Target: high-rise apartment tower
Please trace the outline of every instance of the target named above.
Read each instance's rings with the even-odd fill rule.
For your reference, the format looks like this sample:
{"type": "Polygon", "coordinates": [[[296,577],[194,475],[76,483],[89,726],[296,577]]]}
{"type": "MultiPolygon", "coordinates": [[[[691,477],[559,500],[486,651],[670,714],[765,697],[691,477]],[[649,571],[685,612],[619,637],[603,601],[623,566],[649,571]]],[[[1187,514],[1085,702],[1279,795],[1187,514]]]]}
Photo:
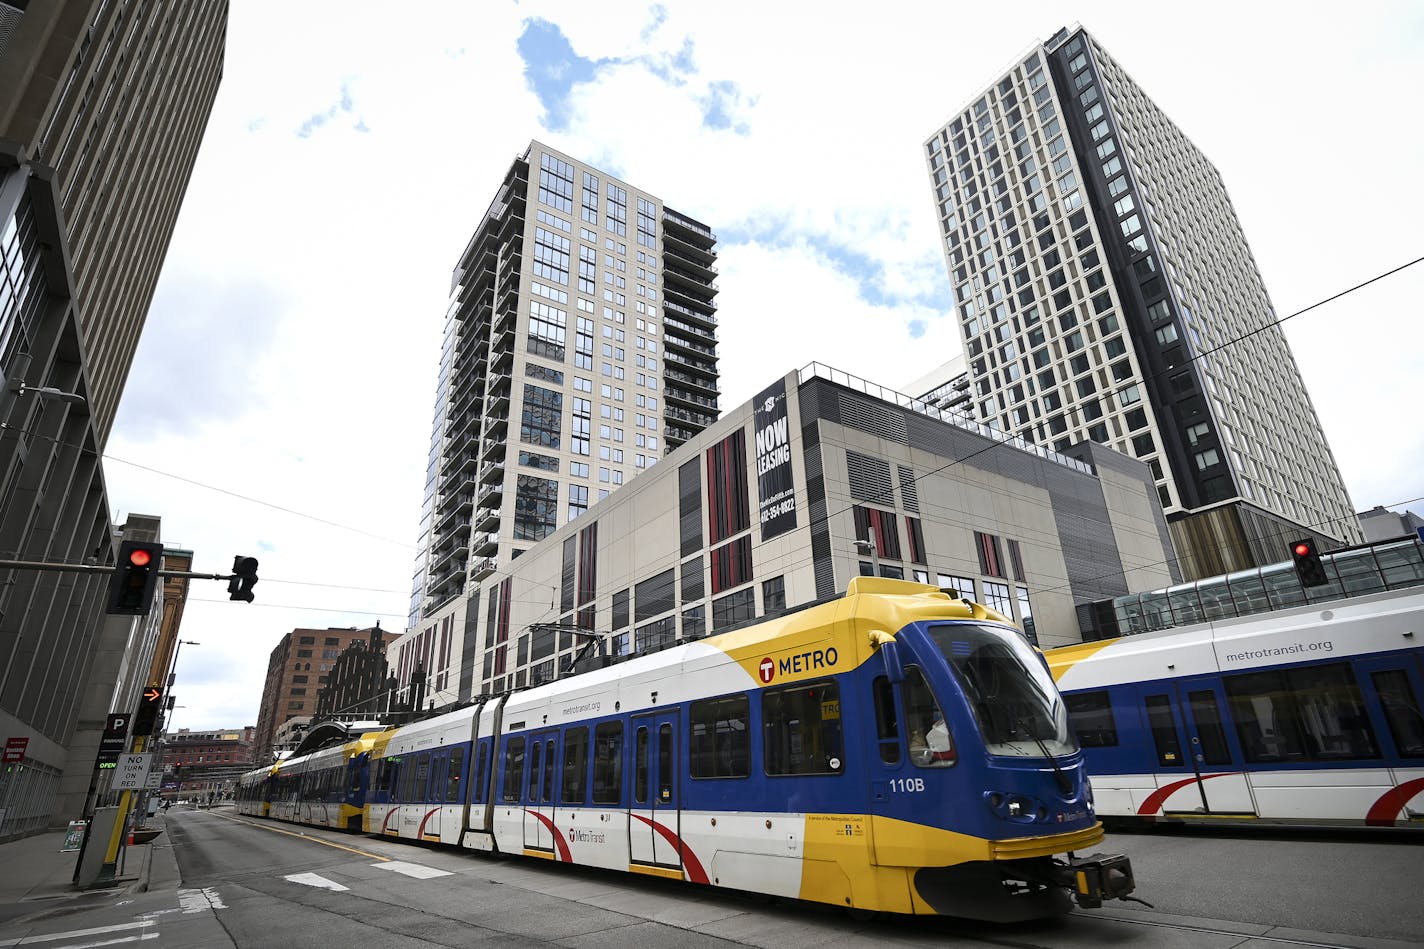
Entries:
{"type": "Polygon", "coordinates": [[[1361,539],[1348,496],[1218,171],[1085,30],[1062,29],[956,112],[926,143],[926,156],[973,389],[974,413],[983,423],[1059,450],[1087,438],[1135,455],[1150,464],[1185,576],[1195,578],[1281,561],[1290,541],[1312,534],[1329,546],[1361,539]]]}
{"type": "Polygon", "coordinates": [[[665,206],[660,199],[535,141],[515,160],[455,268],[447,313],[410,614],[412,631],[432,623],[430,640],[407,642],[397,671],[403,685],[415,669],[408,656],[417,654],[435,689],[447,688],[438,674],[442,656],[433,636],[438,613],[540,540],[718,419],[715,237],[707,226],[665,206]]]}

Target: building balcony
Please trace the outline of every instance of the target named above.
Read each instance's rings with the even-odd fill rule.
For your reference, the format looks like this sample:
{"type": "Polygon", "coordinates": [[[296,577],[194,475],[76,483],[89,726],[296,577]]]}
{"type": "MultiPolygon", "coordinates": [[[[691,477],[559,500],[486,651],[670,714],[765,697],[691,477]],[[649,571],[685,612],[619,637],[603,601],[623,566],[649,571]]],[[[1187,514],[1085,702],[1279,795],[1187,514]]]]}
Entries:
{"type": "Polygon", "coordinates": [[[475,536],[472,541],[472,551],[478,557],[492,556],[497,553],[500,535],[496,532],[485,532],[475,536]]]}
{"type": "Polygon", "coordinates": [[[711,229],[707,225],[664,206],[662,220],[665,232],[672,230],[683,232],[695,240],[699,240],[708,245],[715,245],[717,239],[711,229]]]}
{"type": "Polygon", "coordinates": [[[472,527],[475,531],[484,532],[496,531],[500,525],[501,517],[500,510],[496,507],[480,507],[472,520],[472,527]]]}
{"type": "Polygon", "coordinates": [[[476,581],[480,580],[494,573],[496,568],[496,557],[487,557],[476,560],[472,566],[470,572],[470,578],[476,581]]]}
{"type": "Polygon", "coordinates": [[[665,348],[664,355],[664,361],[665,369],[669,367],[676,370],[693,373],[701,377],[708,377],[715,381],[719,374],[715,362],[710,362],[700,357],[687,354],[683,352],[665,348]]]}
{"type": "MultiPolygon", "coordinates": [[[[719,358],[715,346],[707,342],[699,342],[684,337],[678,333],[667,332],[669,320],[665,320],[663,340],[665,351],[674,349],[681,353],[694,354],[702,356],[714,361],[719,358]]],[[[708,337],[699,337],[703,339],[708,339],[708,337]]]]}
{"type": "Polygon", "coordinates": [[[700,404],[709,407],[715,407],[718,394],[714,377],[712,381],[680,370],[664,367],[664,382],[672,381],[666,385],[665,395],[670,399],[676,399],[696,405],[700,404]],[[691,391],[679,392],[683,387],[687,387],[691,391]]]}
{"type": "Polygon", "coordinates": [[[706,308],[705,312],[701,310],[697,310],[669,298],[665,293],[662,305],[665,312],[670,312],[676,314],[692,323],[703,327],[705,332],[714,332],[718,322],[715,314],[716,305],[708,300],[701,305],[706,308]]]}
{"type": "Polygon", "coordinates": [[[493,506],[497,509],[503,493],[503,485],[501,481],[495,481],[482,487],[476,499],[477,506],[483,508],[493,506]]]}
{"type": "Polygon", "coordinates": [[[486,462],[480,469],[480,481],[485,484],[497,483],[503,481],[506,469],[503,458],[499,457],[486,462]]]}
{"type": "Polygon", "coordinates": [[[709,279],[705,279],[690,268],[686,269],[672,265],[673,262],[665,257],[662,273],[664,287],[670,289],[675,285],[680,285],[697,296],[710,298],[718,292],[718,285],[709,279]]]}

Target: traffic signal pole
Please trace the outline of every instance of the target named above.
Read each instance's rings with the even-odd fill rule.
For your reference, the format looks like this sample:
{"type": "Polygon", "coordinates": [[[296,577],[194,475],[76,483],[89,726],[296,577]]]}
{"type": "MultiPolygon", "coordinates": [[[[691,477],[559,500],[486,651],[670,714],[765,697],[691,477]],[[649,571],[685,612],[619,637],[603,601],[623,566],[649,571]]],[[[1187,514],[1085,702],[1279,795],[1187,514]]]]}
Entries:
{"type": "MultiPolygon", "coordinates": [[[[0,569],[13,569],[90,574],[113,574],[121,568],[117,565],[95,565],[41,562],[0,559],[0,569]]],[[[199,573],[188,571],[159,570],[156,574],[160,577],[193,579],[226,580],[230,581],[237,578],[235,574],[219,574],[199,573]]]]}

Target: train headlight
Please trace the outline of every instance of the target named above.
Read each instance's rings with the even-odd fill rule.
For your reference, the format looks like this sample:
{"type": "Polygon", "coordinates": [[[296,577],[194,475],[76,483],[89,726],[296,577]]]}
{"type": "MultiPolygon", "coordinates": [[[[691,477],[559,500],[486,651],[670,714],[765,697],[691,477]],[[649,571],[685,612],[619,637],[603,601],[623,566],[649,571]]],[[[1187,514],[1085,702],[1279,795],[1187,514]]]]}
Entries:
{"type": "Polygon", "coordinates": [[[1015,799],[1008,802],[1008,812],[1010,817],[1018,817],[1022,815],[1024,809],[1022,800],[1015,799]]]}

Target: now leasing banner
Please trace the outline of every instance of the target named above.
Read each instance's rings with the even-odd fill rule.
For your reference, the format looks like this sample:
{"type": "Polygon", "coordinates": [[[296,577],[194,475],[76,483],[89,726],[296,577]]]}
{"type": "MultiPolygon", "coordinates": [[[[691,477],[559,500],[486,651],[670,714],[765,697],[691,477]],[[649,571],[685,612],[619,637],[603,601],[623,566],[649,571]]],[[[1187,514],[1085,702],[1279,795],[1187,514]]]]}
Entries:
{"type": "Polygon", "coordinates": [[[789,425],[785,380],[783,378],[757,395],[754,404],[754,420],[759,497],[759,517],[763,541],[773,538],[797,527],[796,502],[793,482],[789,425]]]}

